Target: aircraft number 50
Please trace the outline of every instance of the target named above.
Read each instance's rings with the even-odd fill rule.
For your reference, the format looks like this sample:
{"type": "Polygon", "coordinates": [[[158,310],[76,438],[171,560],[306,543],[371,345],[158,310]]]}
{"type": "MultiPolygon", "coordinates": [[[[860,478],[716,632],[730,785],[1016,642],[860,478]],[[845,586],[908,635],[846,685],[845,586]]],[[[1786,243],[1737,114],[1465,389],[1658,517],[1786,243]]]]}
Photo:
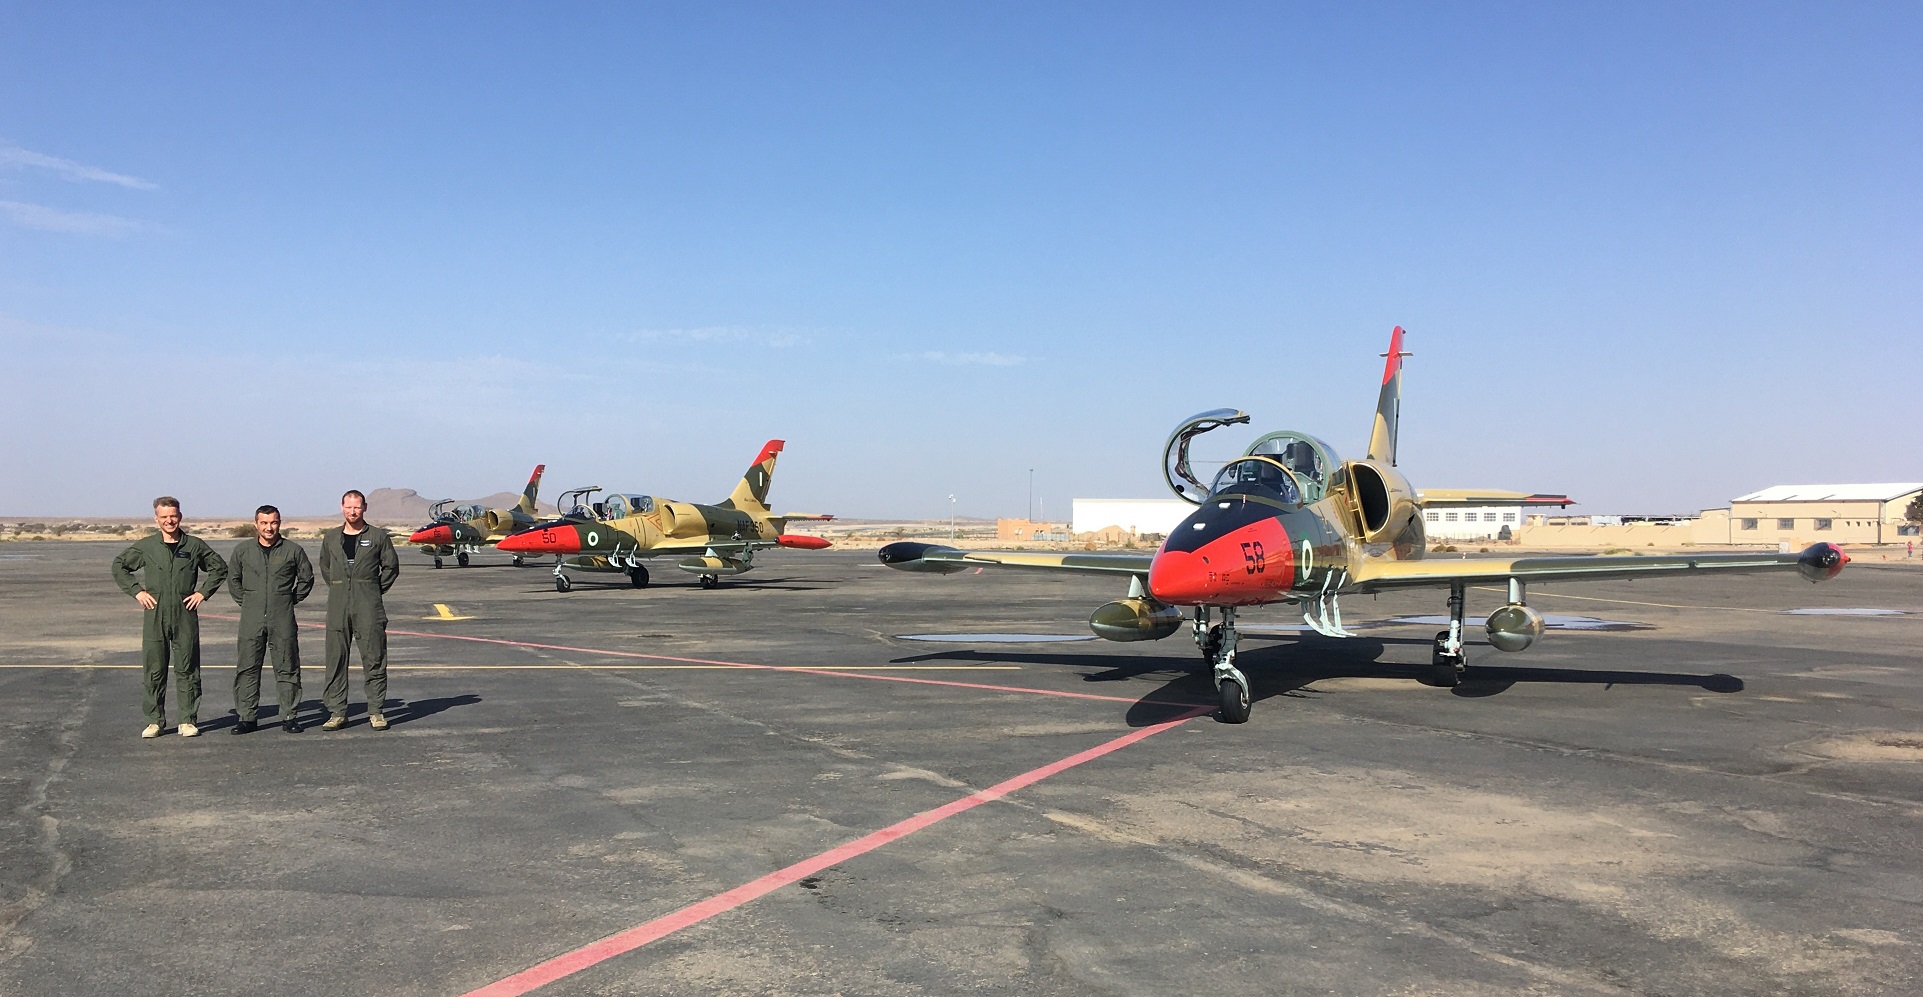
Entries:
{"type": "Polygon", "coordinates": [[[1245,561],[1245,569],[1247,574],[1259,574],[1265,572],[1265,552],[1262,542],[1243,542],[1241,546],[1245,561]]]}

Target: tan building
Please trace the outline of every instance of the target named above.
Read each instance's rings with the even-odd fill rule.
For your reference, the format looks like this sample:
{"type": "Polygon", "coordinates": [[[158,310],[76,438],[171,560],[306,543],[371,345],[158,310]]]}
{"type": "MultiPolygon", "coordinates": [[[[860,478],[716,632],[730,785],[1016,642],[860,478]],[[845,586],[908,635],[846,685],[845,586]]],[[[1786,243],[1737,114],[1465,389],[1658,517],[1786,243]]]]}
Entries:
{"type": "Polygon", "coordinates": [[[1025,542],[1060,541],[1069,539],[1069,524],[1030,521],[1026,519],[998,518],[996,540],[1006,542],[1025,542]]]}
{"type": "Polygon", "coordinates": [[[1918,526],[1905,521],[1906,508],[1923,493],[1923,482],[1825,485],[1779,485],[1733,499],[1728,514],[1728,544],[1788,543],[1796,549],[1821,540],[1842,544],[1899,543],[1917,537],[1918,526]]]}

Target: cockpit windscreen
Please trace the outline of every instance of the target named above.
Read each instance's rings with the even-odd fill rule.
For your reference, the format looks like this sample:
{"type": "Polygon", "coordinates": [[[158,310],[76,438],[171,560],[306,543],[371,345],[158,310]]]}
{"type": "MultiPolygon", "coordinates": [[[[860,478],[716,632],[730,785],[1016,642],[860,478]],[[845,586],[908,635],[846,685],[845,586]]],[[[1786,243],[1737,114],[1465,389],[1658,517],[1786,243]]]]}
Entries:
{"type": "Polygon", "coordinates": [[[1294,477],[1272,459],[1258,458],[1244,458],[1227,464],[1217,475],[1210,489],[1210,497],[1226,493],[1262,495],[1290,504],[1301,503],[1300,492],[1294,477]]]}

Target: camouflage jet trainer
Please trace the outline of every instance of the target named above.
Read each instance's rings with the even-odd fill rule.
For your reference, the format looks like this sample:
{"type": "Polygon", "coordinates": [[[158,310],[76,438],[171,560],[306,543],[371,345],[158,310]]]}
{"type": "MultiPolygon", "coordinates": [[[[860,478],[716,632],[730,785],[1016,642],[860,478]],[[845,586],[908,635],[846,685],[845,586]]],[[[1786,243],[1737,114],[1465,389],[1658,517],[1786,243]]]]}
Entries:
{"type": "Polygon", "coordinates": [[[1115,641],[1163,640],[1184,626],[1182,607],[1193,607],[1192,635],[1212,667],[1224,723],[1245,723],[1251,708],[1248,678],[1236,667],[1238,609],[1277,602],[1299,605],[1308,628],[1329,637],[1345,637],[1338,597],[1425,586],[1448,590],[1448,628],[1435,635],[1431,662],[1436,684],[1454,686],[1464,670],[1466,597],[1469,585],[1505,585],[1508,598],[1484,623],[1489,643],[1501,651],[1522,651],[1542,635],[1545,621],[1525,600],[1527,583],[1723,571],[1795,570],[1813,582],[1834,577],[1850,559],[1839,547],[1821,542],[1798,553],[1743,553],[1646,556],[1495,557],[1425,561],[1426,537],[1419,495],[1395,465],[1404,333],[1398,326],[1392,335],[1367,456],[1344,462],[1326,442],[1289,430],[1264,434],[1204,486],[1189,467],[1192,438],[1223,426],[1248,423],[1249,415],[1229,408],[1203,413],[1180,423],[1164,447],[1164,478],[1179,497],[1198,506],[1153,554],[972,551],[914,542],[893,543],[879,550],[881,563],[906,571],[952,573],[984,565],[1105,573],[1127,579],[1129,596],[1096,609],[1089,622],[1096,636],[1115,641]]]}
{"type": "MultiPolygon", "coordinates": [[[[444,499],[434,504],[430,511],[431,522],[412,533],[408,540],[433,557],[434,568],[441,568],[445,557],[454,556],[461,567],[469,566],[470,556],[496,544],[510,534],[536,525],[541,520],[536,505],[539,486],[545,468],[544,464],[535,467],[518,503],[513,509],[487,509],[477,504],[453,506],[453,499],[444,499]]],[[[512,559],[515,566],[523,565],[523,557],[517,553],[512,559]]]]}
{"type": "Polygon", "coordinates": [[[722,575],[737,575],[751,570],[755,550],[773,547],[820,549],[831,545],[825,538],[783,533],[789,520],[827,520],[833,517],[809,514],[773,515],[766,503],[777,455],[785,442],[773,439],[766,444],[728,498],[714,505],[664,500],[641,494],[611,494],[598,503],[590,501],[598,486],[570,491],[581,502],[563,502],[569,512],[563,518],[517,532],[498,542],[498,549],[522,555],[557,554],[554,572],[556,591],[568,592],[573,583],[563,569],[626,573],[634,587],[647,587],[650,578],[644,560],[667,556],[679,557],[676,567],[698,576],[702,588],[716,588],[722,575]]]}

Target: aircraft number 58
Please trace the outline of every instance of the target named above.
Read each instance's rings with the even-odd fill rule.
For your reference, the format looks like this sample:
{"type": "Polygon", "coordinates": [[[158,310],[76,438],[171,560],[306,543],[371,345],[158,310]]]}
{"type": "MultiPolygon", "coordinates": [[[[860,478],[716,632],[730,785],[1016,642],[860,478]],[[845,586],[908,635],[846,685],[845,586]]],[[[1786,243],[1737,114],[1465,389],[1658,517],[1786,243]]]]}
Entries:
{"type": "Polygon", "coordinates": [[[1244,556],[1246,573],[1251,574],[1265,573],[1265,552],[1262,542],[1245,542],[1240,545],[1244,556]]]}

